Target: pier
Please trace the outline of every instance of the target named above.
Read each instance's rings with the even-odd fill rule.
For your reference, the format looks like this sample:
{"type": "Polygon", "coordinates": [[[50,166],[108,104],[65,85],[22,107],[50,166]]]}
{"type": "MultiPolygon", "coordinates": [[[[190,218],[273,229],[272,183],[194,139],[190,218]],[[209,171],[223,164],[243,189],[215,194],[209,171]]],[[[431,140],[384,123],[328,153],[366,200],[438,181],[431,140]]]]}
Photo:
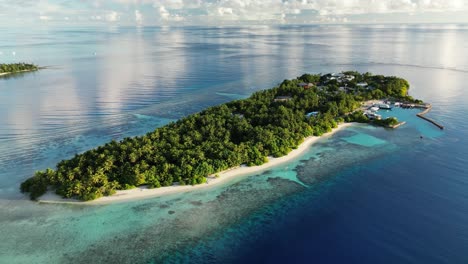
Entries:
{"type": "Polygon", "coordinates": [[[426,114],[432,109],[432,105],[431,104],[428,104],[424,105],[412,105],[412,107],[417,108],[421,108],[425,109],[425,110],[417,114],[418,117],[427,121],[433,124],[442,130],[444,129],[444,126],[443,126],[435,121],[431,119],[424,116],[426,114]]]}
{"type": "Polygon", "coordinates": [[[396,129],[397,128],[401,126],[406,124],[406,122],[400,122],[397,124],[392,126],[388,126],[388,128],[396,129]]]}

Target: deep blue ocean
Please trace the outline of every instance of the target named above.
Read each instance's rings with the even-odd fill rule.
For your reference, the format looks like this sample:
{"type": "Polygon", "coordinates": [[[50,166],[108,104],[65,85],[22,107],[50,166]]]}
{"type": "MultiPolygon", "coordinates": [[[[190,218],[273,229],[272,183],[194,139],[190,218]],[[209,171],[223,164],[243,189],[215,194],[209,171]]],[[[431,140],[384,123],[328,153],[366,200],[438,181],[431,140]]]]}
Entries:
{"type": "Polygon", "coordinates": [[[120,27],[76,28],[0,29],[0,62],[32,62],[48,68],[36,72],[0,78],[0,263],[373,263],[468,263],[468,25],[355,25],[125,28],[120,27]],[[407,122],[403,127],[391,130],[365,125],[353,126],[321,140],[299,158],[257,174],[242,176],[212,188],[148,199],[104,205],[41,204],[32,202],[19,192],[19,184],[38,170],[53,166],[60,161],[114,139],[144,134],[168,123],[211,106],[248,96],[254,92],[306,73],[340,72],[350,70],[403,77],[411,83],[410,94],[432,104],[434,109],[427,115],[445,125],[444,131],[416,117],[417,110],[396,109],[380,113],[407,122]]]}

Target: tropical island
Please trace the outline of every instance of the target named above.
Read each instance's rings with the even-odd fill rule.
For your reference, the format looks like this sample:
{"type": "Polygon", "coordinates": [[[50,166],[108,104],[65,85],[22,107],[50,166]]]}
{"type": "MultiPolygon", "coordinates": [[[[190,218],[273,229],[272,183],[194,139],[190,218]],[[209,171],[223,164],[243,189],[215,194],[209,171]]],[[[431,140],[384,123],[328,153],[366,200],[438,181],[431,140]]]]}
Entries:
{"type": "Polygon", "coordinates": [[[0,76],[24,72],[36,71],[40,69],[39,66],[33,64],[23,63],[13,63],[11,64],[0,64],[0,76]]]}
{"type": "Polygon", "coordinates": [[[246,99],[238,100],[215,106],[188,116],[141,136],[112,141],[104,145],[59,162],[54,169],[39,171],[21,184],[20,191],[29,193],[32,200],[37,199],[48,191],[52,191],[64,198],[71,198],[86,201],[112,195],[118,191],[132,189],[139,186],[150,188],[179,185],[195,185],[205,183],[208,177],[239,166],[258,166],[268,162],[268,157],[276,158],[285,156],[311,136],[321,136],[344,122],[372,123],[383,126],[392,126],[399,122],[394,118],[381,120],[374,114],[363,110],[362,105],[370,100],[391,100],[409,103],[423,103],[408,95],[409,83],[402,78],[349,71],[335,74],[305,74],[293,80],[285,80],[276,87],[256,92],[246,99]]]}

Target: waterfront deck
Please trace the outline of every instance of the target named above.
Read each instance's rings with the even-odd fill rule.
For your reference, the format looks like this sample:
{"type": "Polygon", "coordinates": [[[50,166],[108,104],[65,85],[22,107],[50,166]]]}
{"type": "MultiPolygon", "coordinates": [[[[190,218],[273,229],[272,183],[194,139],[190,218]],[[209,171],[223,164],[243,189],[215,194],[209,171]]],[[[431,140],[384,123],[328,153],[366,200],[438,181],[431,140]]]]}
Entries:
{"type": "Polygon", "coordinates": [[[406,124],[406,122],[399,122],[399,123],[392,126],[388,126],[388,128],[396,129],[397,128],[401,126],[406,124]]]}

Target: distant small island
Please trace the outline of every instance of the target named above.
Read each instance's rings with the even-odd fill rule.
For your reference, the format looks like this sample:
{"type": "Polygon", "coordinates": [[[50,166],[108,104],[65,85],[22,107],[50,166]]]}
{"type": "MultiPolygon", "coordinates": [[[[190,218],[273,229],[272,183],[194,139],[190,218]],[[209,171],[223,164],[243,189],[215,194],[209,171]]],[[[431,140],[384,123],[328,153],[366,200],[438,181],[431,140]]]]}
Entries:
{"type": "MultiPolygon", "coordinates": [[[[343,122],[375,123],[382,126],[393,127],[400,123],[395,118],[381,119],[376,113],[363,106],[371,100],[381,100],[422,104],[408,95],[409,83],[402,78],[349,71],[335,74],[305,74],[293,80],[285,80],[277,87],[257,92],[248,98],[219,105],[188,116],[141,136],[111,142],[58,163],[55,168],[37,172],[21,184],[21,191],[30,193],[30,199],[36,199],[50,190],[65,198],[74,198],[87,201],[114,194],[120,190],[126,190],[141,186],[149,188],[178,185],[194,185],[205,183],[208,177],[214,177],[224,171],[244,165],[249,166],[257,166],[268,162],[268,157],[280,157],[285,156],[311,136],[317,137],[329,132],[343,122]]],[[[379,107],[388,107],[383,102],[379,107]]]]}
{"type": "Polygon", "coordinates": [[[33,64],[23,63],[13,63],[11,64],[0,64],[0,76],[18,73],[36,71],[40,69],[39,66],[33,64]]]}

